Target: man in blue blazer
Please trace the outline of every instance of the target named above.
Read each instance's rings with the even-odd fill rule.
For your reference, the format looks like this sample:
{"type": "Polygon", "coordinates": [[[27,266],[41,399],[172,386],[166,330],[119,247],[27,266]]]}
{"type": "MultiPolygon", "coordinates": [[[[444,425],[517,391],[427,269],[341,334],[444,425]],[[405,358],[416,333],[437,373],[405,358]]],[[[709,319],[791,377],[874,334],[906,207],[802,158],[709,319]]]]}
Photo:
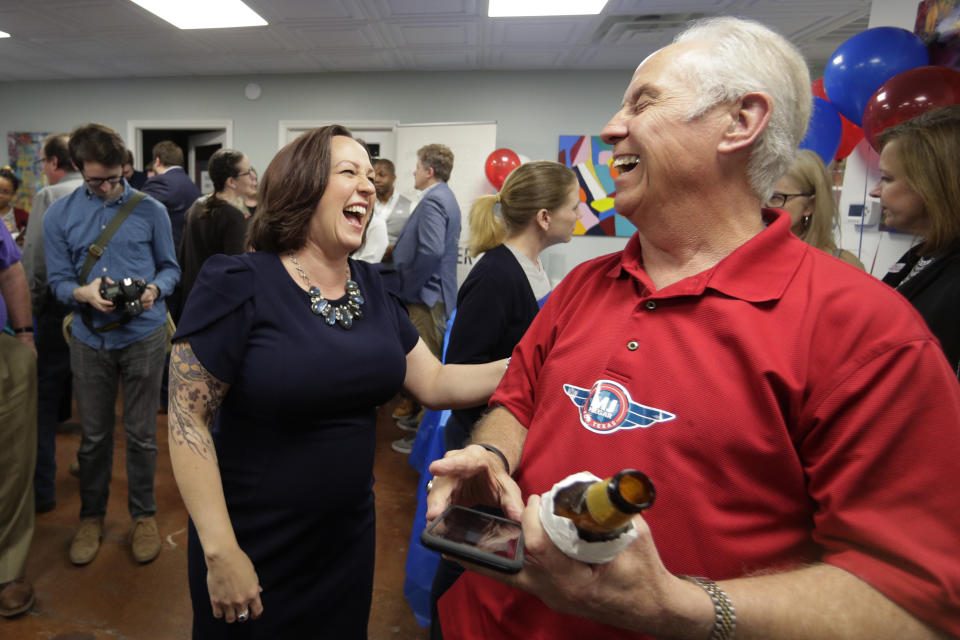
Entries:
{"type": "Polygon", "coordinates": [[[416,188],[423,191],[422,197],[399,235],[394,252],[395,266],[400,278],[400,297],[407,306],[411,319],[425,342],[437,357],[441,357],[442,339],[447,317],[455,308],[457,290],[456,271],[461,223],[460,209],[453,193],[447,184],[453,167],[453,153],[447,146],[432,143],[418,150],[418,159],[414,175],[416,188]]]}
{"type": "Polygon", "coordinates": [[[157,143],[152,150],[154,170],[157,174],[145,182],[141,190],[164,204],[170,216],[175,249],[179,247],[185,220],[186,211],[201,195],[200,191],[183,168],[184,156],[182,149],[172,141],[167,140],[157,143]]]}
{"type": "MultiPolygon", "coordinates": [[[[400,297],[407,307],[411,319],[423,340],[438,359],[442,356],[442,343],[447,317],[455,308],[457,292],[456,272],[461,221],[460,209],[453,193],[447,184],[453,167],[454,154],[448,147],[440,144],[430,144],[419,149],[415,173],[415,187],[423,192],[420,200],[401,231],[393,251],[394,265],[400,280],[400,297]]],[[[397,425],[410,431],[423,415],[417,407],[411,405],[397,425]]],[[[409,454],[416,434],[412,434],[392,444],[394,451],[409,454]]]]}

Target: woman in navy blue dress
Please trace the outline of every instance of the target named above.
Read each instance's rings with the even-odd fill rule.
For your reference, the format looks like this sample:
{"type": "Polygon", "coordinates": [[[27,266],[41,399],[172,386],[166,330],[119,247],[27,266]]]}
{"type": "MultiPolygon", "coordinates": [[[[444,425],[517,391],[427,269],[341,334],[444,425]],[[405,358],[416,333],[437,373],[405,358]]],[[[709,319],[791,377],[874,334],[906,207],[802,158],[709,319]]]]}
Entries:
{"type": "Polygon", "coordinates": [[[491,394],[505,369],[503,361],[480,365],[441,365],[422,342],[400,303],[385,290],[373,266],[347,258],[361,244],[363,231],[373,209],[373,171],[366,149],[343,127],[331,126],[308,132],[279,151],[262,178],[261,200],[248,237],[254,252],[239,256],[214,256],[207,261],[187,301],[171,355],[170,451],[176,478],[191,518],[189,534],[189,578],[194,611],[193,638],[365,638],[372,591],[374,552],[373,463],[376,409],[403,387],[429,407],[473,406],[491,394]]]}

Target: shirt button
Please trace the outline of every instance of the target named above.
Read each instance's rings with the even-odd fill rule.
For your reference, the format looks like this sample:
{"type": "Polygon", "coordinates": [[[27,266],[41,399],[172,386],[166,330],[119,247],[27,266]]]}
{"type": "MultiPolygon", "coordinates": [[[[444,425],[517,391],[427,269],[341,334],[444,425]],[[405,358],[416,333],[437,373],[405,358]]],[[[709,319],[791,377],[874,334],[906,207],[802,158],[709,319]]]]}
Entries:
{"type": "Polygon", "coordinates": [[[635,351],[638,349],[639,345],[637,341],[633,340],[632,340],[627,343],[627,349],[631,351],[635,351]]]}
{"type": "Polygon", "coordinates": [[[657,305],[655,301],[651,300],[645,303],[645,306],[647,310],[651,310],[651,311],[655,309],[657,305]]]}

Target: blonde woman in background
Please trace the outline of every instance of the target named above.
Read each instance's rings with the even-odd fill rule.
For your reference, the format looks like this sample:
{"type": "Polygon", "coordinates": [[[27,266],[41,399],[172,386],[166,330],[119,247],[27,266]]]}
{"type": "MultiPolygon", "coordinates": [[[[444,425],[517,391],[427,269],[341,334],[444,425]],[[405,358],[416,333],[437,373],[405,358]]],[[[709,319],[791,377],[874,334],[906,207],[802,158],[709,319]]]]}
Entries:
{"type": "Polygon", "coordinates": [[[802,149],[797,154],[795,161],[787,173],[776,183],[774,192],[768,200],[767,206],[787,211],[791,218],[791,231],[808,244],[832,255],[862,270],[865,266],[853,253],[837,247],[834,235],[834,227],[840,223],[830,175],[820,156],[811,150],[802,149]]]}
{"type": "MultiPolygon", "coordinates": [[[[447,349],[445,362],[462,364],[481,363],[509,357],[538,312],[552,285],[539,260],[540,253],[549,246],[570,241],[579,215],[579,185],[574,171],[558,162],[536,161],[522,164],[508,176],[498,194],[483,196],[474,203],[469,215],[469,245],[472,256],[483,254],[458,291],[456,314],[447,349]]],[[[466,447],[475,424],[486,409],[486,404],[453,411],[443,431],[447,451],[466,447]]],[[[442,559],[436,572],[431,594],[433,637],[438,637],[439,631],[436,602],[462,573],[462,566],[452,561],[442,559]]]]}

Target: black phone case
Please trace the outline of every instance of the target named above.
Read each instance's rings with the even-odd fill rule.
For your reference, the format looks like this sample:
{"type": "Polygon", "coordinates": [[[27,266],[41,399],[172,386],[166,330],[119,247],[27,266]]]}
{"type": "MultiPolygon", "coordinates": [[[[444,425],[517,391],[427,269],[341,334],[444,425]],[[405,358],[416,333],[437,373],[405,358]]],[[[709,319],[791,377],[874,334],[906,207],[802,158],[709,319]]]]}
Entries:
{"type": "MultiPolygon", "coordinates": [[[[483,551],[472,546],[455,542],[433,535],[431,531],[451,509],[456,508],[451,506],[442,515],[421,533],[421,542],[425,547],[442,553],[461,558],[468,561],[503,573],[514,574],[520,572],[522,568],[524,553],[522,532],[518,540],[518,550],[517,557],[512,560],[498,555],[483,551]]],[[[482,514],[488,518],[518,524],[514,521],[487,514],[482,514]]]]}

